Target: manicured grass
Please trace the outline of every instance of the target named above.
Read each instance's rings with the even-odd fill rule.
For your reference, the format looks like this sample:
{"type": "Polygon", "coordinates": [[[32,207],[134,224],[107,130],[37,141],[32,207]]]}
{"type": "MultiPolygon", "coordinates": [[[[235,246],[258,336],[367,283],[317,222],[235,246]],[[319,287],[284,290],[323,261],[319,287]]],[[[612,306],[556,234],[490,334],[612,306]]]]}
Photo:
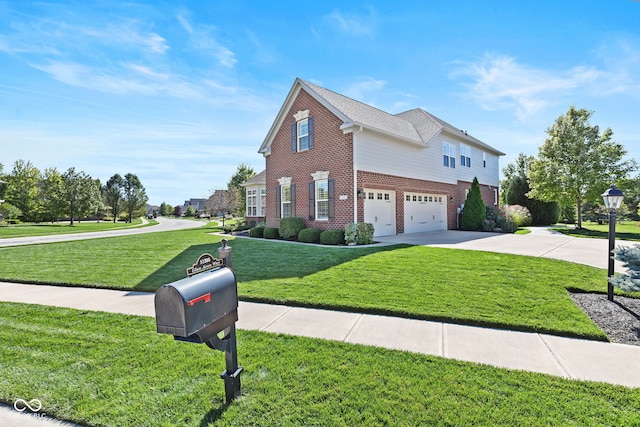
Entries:
{"type": "MultiPolygon", "coordinates": [[[[606,292],[606,271],[556,260],[495,253],[400,245],[383,247],[343,248],[292,244],[259,239],[230,239],[233,250],[233,265],[239,281],[239,294],[242,299],[392,315],[507,328],[605,340],[606,336],[571,300],[565,289],[606,292]]],[[[210,228],[93,240],[0,249],[0,279],[41,283],[52,283],[152,291],[162,285],[185,277],[187,268],[204,252],[216,255],[222,236],[207,234],[210,228]]]]}
{"type": "MultiPolygon", "coordinates": [[[[6,238],[47,235],[58,234],[65,234],[89,232],[102,231],[143,226],[142,221],[139,217],[131,223],[103,221],[98,222],[94,221],[89,221],[75,222],[73,226],[70,226],[68,221],[52,223],[27,223],[0,227],[0,239],[6,238]]],[[[158,223],[153,220],[148,220],[150,226],[158,223]]]]}
{"type": "MultiPolygon", "coordinates": [[[[583,237],[608,239],[609,224],[599,224],[592,222],[583,222],[583,229],[577,229],[574,227],[561,226],[555,227],[553,229],[566,235],[576,237],[583,237]]],[[[640,241],[640,223],[633,221],[616,221],[616,238],[619,239],[635,241],[640,241]]]]}
{"type": "Polygon", "coordinates": [[[201,345],[173,341],[170,336],[155,334],[155,320],[148,318],[0,302],[0,400],[10,405],[17,399],[40,399],[45,414],[87,425],[102,426],[317,425],[321,426],[432,425],[438,426],[467,425],[640,425],[640,389],[569,380],[540,374],[514,371],[402,352],[312,339],[243,331],[238,333],[238,358],[245,371],[242,376],[242,396],[229,405],[225,405],[223,382],[218,376],[224,369],[224,355],[201,345]]]}

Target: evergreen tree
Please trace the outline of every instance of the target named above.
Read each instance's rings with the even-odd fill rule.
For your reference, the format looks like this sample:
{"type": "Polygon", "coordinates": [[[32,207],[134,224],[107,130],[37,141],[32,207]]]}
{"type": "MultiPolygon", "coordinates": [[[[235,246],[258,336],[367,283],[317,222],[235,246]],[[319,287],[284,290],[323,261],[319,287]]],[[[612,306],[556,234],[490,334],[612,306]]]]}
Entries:
{"type": "Polygon", "coordinates": [[[482,230],[482,224],[486,214],[486,207],[481,194],[479,183],[475,176],[466,199],[464,206],[462,218],[462,228],[465,230],[482,230]]]}
{"type": "Polygon", "coordinates": [[[614,276],[609,278],[609,282],[622,290],[628,292],[633,292],[640,291],[640,245],[637,244],[632,247],[619,247],[614,250],[614,252],[616,259],[622,262],[624,267],[628,269],[627,273],[614,276]]]}

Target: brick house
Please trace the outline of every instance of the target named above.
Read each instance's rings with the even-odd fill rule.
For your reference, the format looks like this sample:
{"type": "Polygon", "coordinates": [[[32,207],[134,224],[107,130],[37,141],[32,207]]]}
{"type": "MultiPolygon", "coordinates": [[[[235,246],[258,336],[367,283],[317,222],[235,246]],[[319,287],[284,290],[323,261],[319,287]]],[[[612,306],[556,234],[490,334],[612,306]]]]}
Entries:
{"type": "Polygon", "coordinates": [[[459,212],[474,177],[478,178],[486,205],[498,205],[499,158],[503,153],[421,109],[415,109],[393,115],[298,78],[289,92],[259,151],[264,155],[266,163],[264,186],[266,193],[264,212],[267,227],[278,227],[281,218],[291,216],[303,217],[306,226],[322,229],[343,229],[346,223],[367,221],[373,224],[377,236],[457,228],[459,212]]]}

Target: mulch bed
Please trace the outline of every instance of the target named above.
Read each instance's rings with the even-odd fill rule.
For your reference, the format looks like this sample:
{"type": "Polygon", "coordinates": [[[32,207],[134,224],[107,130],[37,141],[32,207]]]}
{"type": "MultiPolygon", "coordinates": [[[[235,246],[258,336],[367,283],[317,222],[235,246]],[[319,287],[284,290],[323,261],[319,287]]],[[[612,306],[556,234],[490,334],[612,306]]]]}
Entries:
{"type": "Polygon", "coordinates": [[[626,297],[615,295],[613,302],[609,301],[606,294],[578,293],[569,293],[572,299],[607,335],[611,342],[634,345],[640,346],[640,299],[626,297]]]}

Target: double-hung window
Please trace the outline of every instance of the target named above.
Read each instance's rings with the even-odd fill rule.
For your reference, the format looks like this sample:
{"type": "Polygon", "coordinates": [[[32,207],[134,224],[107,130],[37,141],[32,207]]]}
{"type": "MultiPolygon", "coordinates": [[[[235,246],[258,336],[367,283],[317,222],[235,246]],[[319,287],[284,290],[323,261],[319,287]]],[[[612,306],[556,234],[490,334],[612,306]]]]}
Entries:
{"type": "Polygon", "coordinates": [[[329,177],[329,171],[318,171],[311,174],[313,181],[309,181],[309,192],[308,217],[310,221],[329,221],[334,219],[334,180],[329,177]]]}
{"type": "Polygon", "coordinates": [[[250,189],[252,190],[247,190],[246,207],[246,215],[249,216],[256,216],[257,212],[257,190],[255,189],[250,189]]]}
{"type": "Polygon", "coordinates": [[[460,154],[461,166],[471,167],[471,148],[468,146],[461,144],[460,145],[460,154]]]}
{"type": "Polygon", "coordinates": [[[304,151],[309,149],[309,124],[308,119],[305,119],[297,122],[297,151],[304,151]]]}
{"type": "Polygon", "coordinates": [[[455,164],[456,152],[455,145],[445,142],[443,144],[443,163],[445,167],[455,168],[455,164]]]}
{"type": "Polygon", "coordinates": [[[313,148],[314,143],[313,132],[314,122],[313,117],[309,115],[309,110],[305,110],[303,111],[299,111],[294,115],[295,121],[291,126],[291,148],[293,153],[309,150],[313,148]]]}
{"type": "Polygon", "coordinates": [[[292,206],[291,189],[291,185],[282,185],[280,189],[281,191],[281,218],[292,217],[292,206]]]}
{"type": "Polygon", "coordinates": [[[315,192],[316,216],[316,220],[329,220],[329,194],[328,179],[321,180],[315,181],[315,192]]]}
{"type": "Polygon", "coordinates": [[[260,195],[259,212],[259,216],[265,216],[266,198],[266,189],[261,187],[260,191],[260,195]]]}

